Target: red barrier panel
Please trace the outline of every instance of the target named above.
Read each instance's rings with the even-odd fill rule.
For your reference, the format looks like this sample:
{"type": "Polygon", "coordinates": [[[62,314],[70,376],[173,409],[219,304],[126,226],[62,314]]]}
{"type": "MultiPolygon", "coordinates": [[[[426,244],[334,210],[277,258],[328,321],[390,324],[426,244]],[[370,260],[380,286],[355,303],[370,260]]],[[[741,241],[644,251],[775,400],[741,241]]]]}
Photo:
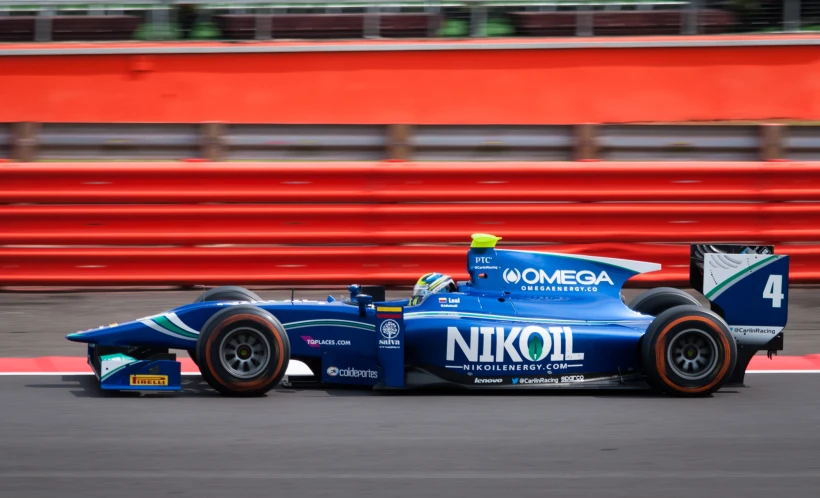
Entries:
{"type": "Polygon", "coordinates": [[[543,250],[635,259],[662,263],[664,270],[638,277],[635,282],[685,284],[688,278],[688,242],[776,243],[778,252],[792,255],[791,272],[793,282],[820,282],[820,228],[820,163],[495,163],[479,164],[457,163],[254,163],[228,164],[133,163],[129,164],[0,164],[0,252],[0,285],[251,284],[290,284],[361,283],[409,284],[426,271],[445,271],[465,279],[465,254],[470,232],[489,232],[502,236],[507,244],[536,244],[543,250]],[[264,247],[167,247],[260,244],[264,247]],[[74,246],[46,248],[26,247],[39,245],[74,246]]]}
{"type": "MultiPolygon", "coordinates": [[[[408,285],[416,281],[421,274],[432,271],[446,272],[458,279],[466,279],[466,247],[414,247],[226,248],[173,248],[37,249],[0,249],[0,281],[7,285],[153,285],[283,284],[339,284],[360,283],[408,285]]],[[[631,280],[638,284],[655,285],[662,283],[684,285],[688,282],[689,248],[685,245],[629,244],[590,244],[527,247],[533,249],[575,254],[582,254],[652,261],[664,265],[661,271],[640,275],[631,280]]],[[[793,283],[820,281],[820,245],[778,247],[779,252],[790,254],[792,258],[790,276],[793,283]]]]}
{"type": "MultiPolygon", "coordinates": [[[[709,46],[714,39],[695,38],[705,46],[600,48],[597,36],[589,48],[513,50],[514,44],[532,41],[520,38],[509,41],[511,50],[470,50],[470,44],[492,44],[492,40],[475,40],[452,46],[461,50],[397,50],[391,40],[380,43],[377,51],[326,51],[326,43],[315,44],[312,51],[285,53],[208,53],[136,55],[121,52],[110,55],[48,55],[1,57],[0,65],[0,122],[187,122],[373,124],[396,123],[439,124],[557,124],[584,122],[630,122],[784,118],[820,120],[820,100],[816,76],[820,71],[820,48],[808,41],[806,46],[709,46]]],[[[141,50],[140,44],[128,44],[127,50],[141,50]]],[[[578,38],[552,41],[577,44],[578,38]]],[[[627,38],[609,43],[635,43],[627,38]]],[[[208,50],[197,42],[192,50],[208,50]]]]}
{"type": "Polygon", "coordinates": [[[12,206],[0,206],[0,244],[123,245],[288,244],[356,244],[465,243],[465,233],[494,232],[513,242],[536,242],[594,243],[603,240],[618,242],[683,242],[696,240],[723,241],[820,241],[820,204],[808,203],[770,204],[766,203],[642,204],[539,203],[535,204],[378,204],[270,205],[12,206]]]}
{"type": "Polygon", "coordinates": [[[779,201],[820,200],[820,163],[768,163],[746,162],[722,163],[686,162],[672,163],[445,163],[180,163],[16,164],[0,165],[0,202],[79,203],[285,202],[314,203],[341,202],[611,201],[726,201],[732,200],[779,201]]]}

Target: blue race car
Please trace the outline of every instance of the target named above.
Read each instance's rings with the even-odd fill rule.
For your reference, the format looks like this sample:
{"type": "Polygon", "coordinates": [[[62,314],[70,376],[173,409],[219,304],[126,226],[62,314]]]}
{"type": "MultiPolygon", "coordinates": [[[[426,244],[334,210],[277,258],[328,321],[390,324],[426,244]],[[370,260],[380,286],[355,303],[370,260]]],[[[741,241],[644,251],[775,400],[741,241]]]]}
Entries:
{"type": "Polygon", "coordinates": [[[788,303],[788,255],[775,255],[773,246],[691,245],[690,283],[709,300],[711,310],[702,306],[694,296],[672,287],[647,290],[626,305],[620,290],[633,275],[659,270],[659,264],[601,257],[495,249],[499,237],[475,233],[466,258],[470,280],[456,283],[441,274],[429,274],[418,282],[412,298],[392,302],[363,293],[359,285],[350,286],[350,300],[304,301],[266,301],[241,287],[220,287],[206,291],[195,302],[156,315],[67,335],[69,340],[88,344],[88,361],[106,391],[180,390],[180,364],[171,350],[187,350],[206,380],[220,394],[242,396],[260,396],[284,381],[290,360],[304,361],[313,374],[312,383],[394,389],[451,384],[471,388],[572,388],[649,387],[676,396],[707,396],[727,383],[742,383],[747,366],[755,352],[782,350],[788,303]]]}

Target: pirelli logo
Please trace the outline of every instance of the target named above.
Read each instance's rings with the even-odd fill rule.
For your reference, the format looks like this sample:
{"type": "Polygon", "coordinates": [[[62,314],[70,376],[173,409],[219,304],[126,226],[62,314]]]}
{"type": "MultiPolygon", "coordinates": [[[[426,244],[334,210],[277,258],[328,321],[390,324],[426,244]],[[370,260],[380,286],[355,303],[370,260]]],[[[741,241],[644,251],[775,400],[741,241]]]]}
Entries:
{"type": "Polygon", "coordinates": [[[168,376],[162,375],[130,375],[130,385],[135,386],[168,386],[168,376]]]}

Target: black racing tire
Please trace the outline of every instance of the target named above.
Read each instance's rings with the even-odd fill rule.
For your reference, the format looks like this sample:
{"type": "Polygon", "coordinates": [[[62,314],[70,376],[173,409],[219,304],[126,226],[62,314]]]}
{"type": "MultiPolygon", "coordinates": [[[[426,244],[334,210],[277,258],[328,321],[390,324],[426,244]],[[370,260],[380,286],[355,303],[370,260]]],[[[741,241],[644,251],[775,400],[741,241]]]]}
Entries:
{"type": "MultiPolygon", "coordinates": [[[[261,298],[256,294],[242,287],[236,286],[220,286],[206,291],[199,295],[193,303],[217,301],[261,301],[261,298]]],[[[190,358],[197,367],[199,367],[197,356],[196,349],[186,350],[190,358]]]]}
{"type": "Polygon", "coordinates": [[[252,305],[236,305],[217,312],[204,325],[197,342],[196,354],[202,375],[208,384],[223,395],[249,397],[263,395],[278,385],[286,373],[290,358],[290,343],[284,327],[274,316],[262,309],[252,305]]]}
{"type": "Polygon", "coordinates": [[[656,316],[665,311],[676,306],[691,305],[702,307],[699,301],[693,296],[680,289],[668,287],[660,287],[648,290],[640,294],[631,300],[628,306],[632,310],[645,315],[656,316]]]}
{"type": "Polygon", "coordinates": [[[641,358],[650,386],[669,395],[680,397],[706,397],[717,391],[731,376],[737,364],[737,346],[725,321],[716,313],[697,306],[686,305],[672,308],[663,312],[655,318],[648,328],[641,342],[641,358]]]}
{"type": "Polygon", "coordinates": [[[242,287],[236,286],[220,286],[206,291],[199,295],[194,302],[196,303],[212,301],[261,301],[261,299],[258,295],[251,291],[242,287]]]}
{"type": "Polygon", "coordinates": [[[188,353],[189,357],[195,365],[195,366],[199,367],[196,356],[196,349],[190,349],[185,351],[188,353]]]}

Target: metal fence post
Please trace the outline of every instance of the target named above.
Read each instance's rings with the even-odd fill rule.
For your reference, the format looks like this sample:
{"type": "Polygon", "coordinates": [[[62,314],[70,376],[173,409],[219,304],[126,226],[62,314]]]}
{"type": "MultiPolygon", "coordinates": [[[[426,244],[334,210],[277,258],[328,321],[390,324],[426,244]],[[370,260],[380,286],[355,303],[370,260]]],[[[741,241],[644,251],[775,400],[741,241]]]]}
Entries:
{"type": "Polygon", "coordinates": [[[263,8],[259,9],[264,13],[256,12],[255,25],[255,39],[260,40],[270,40],[272,37],[273,8],[263,8]]]}
{"type": "Polygon", "coordinates": [[[387,125],[387,159],[407,160],[411,160],[412,150],[411,143],[412,129],[410,125],[404,124],[387,125]]]}
{"type": "Polygon", "coordinates": [[[598,159],[598,146],[596,137],[597,133],[597,126],[593,124],[579,124],[574,126],[573,132],[574,136],[573,159],[577,161],[583,160],[598,159]]]}
{"type": "Polygon", "coordinates": [[[781,124],[765,123],[760,125],[760,159],[764,161],[784,158],[784,136],[787,128],[781,124]]]}
{"type": "Polygon", "coordinates": [[[683,34],[688,35],[696,35],[699,31],[699,16],[700,0],[689,0],[687,8],[685,12],[682,27],[683,34]]]}
{"type": "Polygon", "coordinates": [[[436,37],[438,33],[438,16],[440,15],[441,9],[438,1],[434,2],[426,2],[425,7],[425,13],[432,14],[429,19],[427,29],[427,33],[428,37],[436,37]]]}
{"type": "Polygon", "coordinates": [[[212,122],[208,123],[203,123],[201,130],[201,157],[212,162],[223,160],[225,154],[224,145],[224,133],[225,127],[223,123],[212,122]]]}
{"type": "Polygon", "coordinates": [[[149,39],[156,39],[157,35],[158,25],[157,17],[158,15],[155,6],[151,5],[148,13],[146,25],[149,35],[149,39]]]}
{"type": "Polygon", "coordinates": [[[470,37],[480,37],[485,35],[485,29],[487,21],[487,10],[485,5],[481,2],[476,2],[471,5],[470,12],[470,37]]]}
{"type": "Polygon", "coordinates": [[[594,24],[593,19],[594,13],[592,8],[585,4],[576,7],[576,36],[583,37],[594,36],[594,24]]]}
{"type": "Polygon", "coordinates": [[[784,31],[799,31],[800,29],[801,0],[784,0],[783,9],[783,27],[784,31]]]}
{"type": "Polygon", "coordinates": [[[52,40],[52,18],[54,14],[54,8],[50,6],[46,6],[39,11],[35,23],[35,40],[38,42],[47,42],[52,40]]]}
{"type": "Polygon", "coordinates": [[[32,162],[36,160],[37,154],[37,135],[39,127],[37,123],[29,122],[20,122],[14,124],[13,128],[11,157],[16,161],[21,162],[32,162]]]}
{"type": "Polygon", "coordinates": [[[170,0],[164,0],[159,2],[156,9],[152,9],[152,15],[149,21],[153,23],[150,31],[154,39],[171,39],[175,38],[176,33],[173,26],[171,24],[171,14],[172,6],[170,0]]]}
{"type": "Polygon", "coordinates": [[[380,29],[379,6],[375,4],[372,4],[367,7],[364,23],[364,32],[363,34],[365,38],[378,38],[380,35],[380,29]]]}

